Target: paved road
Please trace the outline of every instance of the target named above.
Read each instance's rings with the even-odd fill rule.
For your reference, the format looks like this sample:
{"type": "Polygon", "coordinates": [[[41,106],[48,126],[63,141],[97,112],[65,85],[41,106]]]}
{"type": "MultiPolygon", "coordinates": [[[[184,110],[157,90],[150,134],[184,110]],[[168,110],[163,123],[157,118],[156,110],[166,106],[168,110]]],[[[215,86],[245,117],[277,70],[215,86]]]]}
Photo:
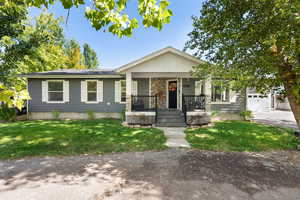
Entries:
{"type": "Polygon", "coordinates": [[[100,156],[85,156],[63,157],[59,158],[51,157],[32,158],[12,161],[0,161],[0,199],[13,200],[107,200],[216,200],[299,200],[300,194],[300,152],[285,152],[257,154],[215,152],[173,148],[165,151],[157,152],[128,153],[100,156]]]}
{"type": "Polygon", "coordinates": [[[272,125],[285,127],[289,128],[298,129],[295,119],[292,112],[286,111],[272,111],[268,112],[260,112],[254,113],[254,121],[261,123],[272,125]]]}

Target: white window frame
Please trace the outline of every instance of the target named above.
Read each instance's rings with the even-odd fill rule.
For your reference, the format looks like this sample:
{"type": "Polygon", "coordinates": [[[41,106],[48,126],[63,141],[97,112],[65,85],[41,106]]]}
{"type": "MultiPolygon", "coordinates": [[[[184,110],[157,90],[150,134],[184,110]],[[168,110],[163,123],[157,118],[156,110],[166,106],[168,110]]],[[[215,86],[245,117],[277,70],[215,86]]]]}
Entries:
{"type": "Polygon", "coordinates": [[[118,103],[125,104],[126,102],[126,97],[127,99],[126,94],[126,80],[120,80],[119,84],[120,82],[120,102],[118,103]],[[125,82],[125,101],[122,101],[122,82],[125,82]]]}
{"type": "MultiPolygon", "coordinates": [[[[211,104],[229,104],[231,103],[230,99],[230,95],[231,91],[229,87],[228,89],[228,99],[225,101],[213,101],[214,97],[213,99],[214,90],[215,90],[214,88],[215,86],[212,82],[211,89],[211,98],[212,96],[211,100],[211,104]]],[[[225,90],[221,92],[223,92],[224,93],[225,91],[225,97],[226,95],[226,90],[225,90]]],[[[223,87],[223,84],[221,84],[220,87],[223,87]]]]}
{"type": "Polygon", "coordinates": [[[84,103],[99,103],[98,100],[98,95],[101,95],[99,94],[98,93],[98,81],[96,80],[86,80],[86,96],[87,94],[86,98],[86,102],[84,103]],[[88,83],[90,82],[96,82],[96,91],[89,91],[95,93],[96,93],[96,100],[94,101],[89,101],[88,98],[88,92],[89,94],[88,87],[88,83]]]}
{"type": "Polygon", "coordinates": [[[64,96],[64,80],[48,80],[46,81],[47,85],[47,101],[45,102],[50,103],[65,103],[64,96]],[[63,100],[61,101],[50,101],[49,98],[49,84],[51,82],[61,82],[63,85],[63,90],[61,91],[50,91],[51,92],[62,92],[63,98],[63,100]]]}

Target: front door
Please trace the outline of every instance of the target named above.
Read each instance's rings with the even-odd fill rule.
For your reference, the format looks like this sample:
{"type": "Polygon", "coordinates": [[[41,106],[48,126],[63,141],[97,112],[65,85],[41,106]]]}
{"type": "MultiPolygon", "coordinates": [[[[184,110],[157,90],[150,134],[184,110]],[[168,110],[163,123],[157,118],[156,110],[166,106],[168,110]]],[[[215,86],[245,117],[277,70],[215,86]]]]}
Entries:
{"type": "Polygon", "coordinates": [[[169,81],[168,84],[168,98],[169,108],[176,109],[177,107],[177,81],[169,81]]]}

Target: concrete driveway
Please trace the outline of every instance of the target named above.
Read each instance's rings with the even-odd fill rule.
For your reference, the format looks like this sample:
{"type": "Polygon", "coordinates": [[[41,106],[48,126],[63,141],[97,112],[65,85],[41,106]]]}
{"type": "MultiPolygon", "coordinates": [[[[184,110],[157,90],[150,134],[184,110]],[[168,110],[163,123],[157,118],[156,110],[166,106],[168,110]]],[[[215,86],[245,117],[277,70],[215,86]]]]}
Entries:
{"type": "Polygon", "coordinates": [[[0,199],[12,200],[119,200],[225,200],[299,200],[300,194],[300,152],[278,152],[253,154],[245,153],[230,153],[181,149],[174,148],[165,151],[157,152],[126,153],[101,156],[48,157],[39,157],[10,161],[0,161],[0,199]]]}
{"type": "Polygon", "coordinates": [[[271,125],[279,126],[284,127],[296,129],[298,129],[295,119],[292,112],[288,111],[280,111],[274,110],[276,111],[264,112],[259,112],[253,113],[254,115],[254,121],[257,122],[266,124],[271,125]]]}

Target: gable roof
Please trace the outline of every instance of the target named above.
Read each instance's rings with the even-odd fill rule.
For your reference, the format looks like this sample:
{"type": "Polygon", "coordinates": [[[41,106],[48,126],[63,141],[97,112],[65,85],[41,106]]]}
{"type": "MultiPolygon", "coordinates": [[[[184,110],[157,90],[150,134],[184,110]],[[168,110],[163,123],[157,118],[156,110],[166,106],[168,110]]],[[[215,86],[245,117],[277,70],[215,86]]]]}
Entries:
{"type": "Polygon", "coordinates": [[[116,69],[116,72],[120,73],[125,71],[138,65],[139,64],[143,63],[157,57],[169,52],[182,57],[200,64],[204,62],[201,60],[185,52],[184,52],[172,47],[167,47],[162,49],[145,56],[139,59],[122,66],[116,69]]]}

